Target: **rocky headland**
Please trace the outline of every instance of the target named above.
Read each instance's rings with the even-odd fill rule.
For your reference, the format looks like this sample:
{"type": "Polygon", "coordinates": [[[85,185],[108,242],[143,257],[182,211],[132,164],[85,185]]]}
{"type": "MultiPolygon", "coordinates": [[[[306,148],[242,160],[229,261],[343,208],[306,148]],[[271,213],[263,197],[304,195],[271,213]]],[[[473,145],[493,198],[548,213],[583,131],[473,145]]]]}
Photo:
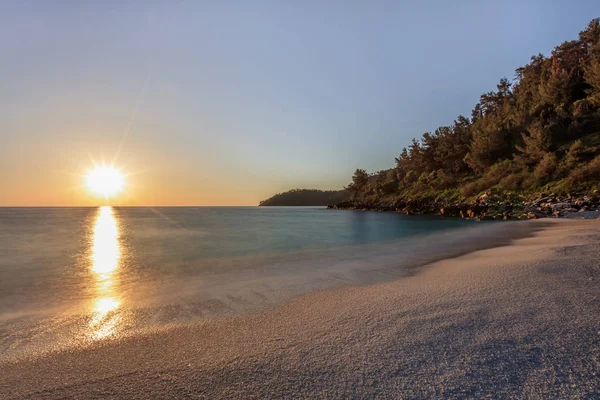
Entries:
{"type": "Polygon", "coordinates": [[[354,200],[328,205],[328,209],[362,210],[400,212],[409,215],[440,215],[450,217],[459,217],[467,219],[488,220],[533,219],[552,217],[563,217],[574,213],[596,211],[600,213],[600,194],[596,191],[590,194],[576,193],[570,193],[566,195],[558,195],[554,193],[542,193],[528,198],[513,194],[499,193],[492,191],[487,191],[474,199],[461,201],[442,199],[405,199],[373,202],[354,200]]]}

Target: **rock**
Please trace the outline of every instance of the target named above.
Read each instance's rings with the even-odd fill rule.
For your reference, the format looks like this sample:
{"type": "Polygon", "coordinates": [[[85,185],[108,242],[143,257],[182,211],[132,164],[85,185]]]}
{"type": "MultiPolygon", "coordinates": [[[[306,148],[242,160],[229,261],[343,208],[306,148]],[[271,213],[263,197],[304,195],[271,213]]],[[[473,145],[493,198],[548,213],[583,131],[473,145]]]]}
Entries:
{"type": "Polygon", "coordinates": [[[572,208],[571,203],[567,202],[563,202],[559,203],[553,204],[549,207],[551,208],[553,212],[572,208]]]}
{"type": "Polygon", "coordinates": [[[563,217],[569,215],[569,214],[578,212],[578,210],[574,208],[558,208],[560,209],[555,209],[552,213],[553,216],[558,217],[563,217]]]}
{"type": "Polygon", "coordinates": [[[530,219],[535,219],[546,218],[547,216],[547,214],[540,212],[535,211],[527,213],[527,218],[530,219]]]}
{"type": "Polygon", "coordinates": [[[568,197],[544,193],[536,198],[524,199],[518,196],[487,191],[471,202],[465,203],[458,201],[448,201],[442,197],[426,199],[404,199],[384,201],[376,201],[353,200],[327,206],[331,209],[390,211],[402,212],[408,215],[423,214],[438,214],[448,217],[457,217],[481,220],[489,219],[502,220],[514,219],[543,218],[550,216],[562,217],[573,213],[599,210],[600,202],[600,193],[571,193],[568,197]]]}

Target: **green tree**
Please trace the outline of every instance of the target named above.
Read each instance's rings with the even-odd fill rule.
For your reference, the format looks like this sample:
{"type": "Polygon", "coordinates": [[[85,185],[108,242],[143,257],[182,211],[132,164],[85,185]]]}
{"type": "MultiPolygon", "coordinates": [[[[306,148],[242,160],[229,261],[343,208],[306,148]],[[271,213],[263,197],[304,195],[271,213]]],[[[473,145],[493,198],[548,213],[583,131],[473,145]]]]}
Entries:
{"type": "Polygon", "coordinates": [[[587,59],[583,68],[585,81],[588,86],[587,91],[589,101],[596,106],[600,108],[600,19],[596,18],[590,22],[585,30],[580,33],[580,40],[587,55],[587,59]]]}
{"type": "Polygon", "coordinates": [[[551,148],[552,144],[552,133],[551,129],[540,122],[536,121],[528,128],[528,132],[522,134],[524,146],[517,146],[517,149],[521,154],[515,154],[515,158],[527,165],[536,163],[542,159],[551,148]]]}
{"type": "Polygon", "coordinates": [[[423,134],[420,139],[415,139],[397,156],[395,168],[381,172],[370,178],[365,170],[357,170],[349,187],[356,196],[369,196],[370,200],[396,193],[408,199],[421,196],[437,196],[447,189],[456,188],[471,195],[499,184],[505,188],[529,189],[533,185],[550,182],[564,178],[579,185],[596,171],[595,167],[588,169],[585,164],[600,152],[600,19],[594,19],[580,34],[578,39],[565,42],[555,47],[548,57],[541,54],[533,56],[527,64],[516,69],[514,81],[502,77],[495,90],[482,93],[469,118],[460,115],[454,123],[423,134]],[[579,172],[570,175],[569,168],[576,168],[579,172]]]}
{"type": "Polygon", "coordinates": [[[354,197],[360,196],[360,194],[364,191],[367,186],[369,182],[369,176],[367,172],[363,169],[356,169],[352,178],[352,183],[346,188],[353,193],[354,197]]]}

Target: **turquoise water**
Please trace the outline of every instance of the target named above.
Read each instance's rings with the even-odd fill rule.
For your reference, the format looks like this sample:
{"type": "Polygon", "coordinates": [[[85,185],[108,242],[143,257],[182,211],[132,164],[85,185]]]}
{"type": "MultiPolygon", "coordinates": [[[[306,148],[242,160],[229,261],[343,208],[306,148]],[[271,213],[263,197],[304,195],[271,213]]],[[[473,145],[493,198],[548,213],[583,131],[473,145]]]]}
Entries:
{"type": "MultiPolygon", "coordinates": [[[[116,264],[114,272],[131,282],[151,278],[156,279],[219,273],[218,265],[230,271],[232,266],[224,266],[224,260],[261,257],[385,242],[470,225],[467,221],[432,218],[407,217],[397,213],[357,212],[327,210],[322,208],[194,207],[167,207],[163,208],[104,208],[103,215],[100,208],[0,208],[0,311],[12,311],[29,303],[39,301],[46,305],[88,296],[89,283],[88,274],[93,265],[94,240],[107,242],[106,248],[97,250],[108,254],[104,262],[116,264]],[[114,233],[95,230],[97,224],[113,225],[114,233]],[[118,262],[109,257],[118,250],[118,262]],[[7,301],[13,295],[19,302],[7,301]]],[[[244,272],[244,262],[237,262],[238,272],[244,272]]]]}
{"type": "Polygon", "coordinates": [[[28,349],[57,348],[58,343],[71,343],[121,336],[129,333],[274,305],[281,301],[310,291],[350,284],[364,284],[406,275],[414,266],[481,247],[485,237],[501,240],[515,233],[488,229],[493,225],[460,220],[406,216],[396,213],[342,211],[319,208],[198,207],[137,208],[102,207],[98,208],[0,208],[0,354],[6,348],[5,354],[27,354],[28,349]]]}
{"type": "Polygon", "coordinates": [[[348,246],[385,241],[464,226],[472,222],[457,219],[425,218],[412,218],[399,213],[351,212],[312,207],[229,207],[187,208],[124,208],[115,210],[115,216],[122,221],[133,246],[145,248],[152,242],[157,253],[175,257],[181,255],[186,260],[181,264],[193,268],[193,260],[200,258],[242,256],[253,254],[273,254],[308,249],[348,246]]]}

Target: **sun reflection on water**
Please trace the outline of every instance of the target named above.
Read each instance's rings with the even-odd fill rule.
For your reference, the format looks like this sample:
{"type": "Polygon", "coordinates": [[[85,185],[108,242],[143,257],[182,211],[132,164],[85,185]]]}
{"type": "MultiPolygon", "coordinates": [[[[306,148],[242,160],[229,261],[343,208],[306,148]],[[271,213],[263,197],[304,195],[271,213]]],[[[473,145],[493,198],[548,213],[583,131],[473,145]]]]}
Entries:
{"type": "Polygon", "coordinates": [[[121,250],[119,240],[119,229],[117,221],[114,216],[112,206],[104,206],[99,209],[93,232],[92,261],[92,270],[96,283],[96,297],[93,302],[92,307],[93,314],[90,323],[91,337],[99,339],[115,334],[120,317],[118,311],[120,301],[115,292],[115,273],[118,269],[121,256],[121,250]]]}
{"type": "Polygon", "coordinates": [[[94,229],[92,255],[92,259],[93,263],[92,268],[93,272],[99,275],[109,275],[117,268],[120,257],[120,248],[118,239],[119,233],[117,222],[113,215],[112,207],[108,206],[104,206],[100,208],[94,229]]]}

